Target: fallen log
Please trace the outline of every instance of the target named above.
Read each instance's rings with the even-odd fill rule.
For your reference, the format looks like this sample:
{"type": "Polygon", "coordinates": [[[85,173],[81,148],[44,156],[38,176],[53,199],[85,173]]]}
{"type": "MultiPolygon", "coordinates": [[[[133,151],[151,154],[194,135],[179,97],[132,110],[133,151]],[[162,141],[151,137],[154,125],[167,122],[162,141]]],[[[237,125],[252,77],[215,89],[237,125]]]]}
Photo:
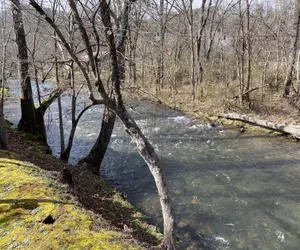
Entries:
{"type": "Polygon", "coordinates": [[[243,122],[262,127],[268,129],[278,132],[286,134],[289,134],[298,139],[300,139],[300,125],[284,124],[279,124],[272,122],[264,120],[262,120],[258,118],[245,115],[243,115],[235,113],[228,113],[230,114],[225,114],[219,115],[219,117],[228,119],[233,120],[235,120],[243,122]]]}

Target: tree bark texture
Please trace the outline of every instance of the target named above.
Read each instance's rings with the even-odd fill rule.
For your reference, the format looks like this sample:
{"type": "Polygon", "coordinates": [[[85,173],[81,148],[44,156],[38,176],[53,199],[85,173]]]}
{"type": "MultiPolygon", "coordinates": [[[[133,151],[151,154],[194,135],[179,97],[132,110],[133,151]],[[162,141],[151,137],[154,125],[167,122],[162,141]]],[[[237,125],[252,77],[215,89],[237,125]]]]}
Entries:
{"type": "Polygon", "coordinates": [[[1,100],[0,107],[0,149],[4,149],[4,150],[8,148],[8,144],[5,123],[3,112],[3,100],[1,100]]]}
{"type": "Polygon", "coordinates": [[[90,151],[87,157],[80,161],[87,163],[88,168],[94,173],[94,174],[99,175],[99,169],[103,160],[108,147],[115,123],[116,115],[112,110],[106,107],[104,111],[104,112],[101,125],[101,129],[96,141],[93,147],[90,151]]]}
{"type": "Polygon", "coordinates": [[[17,49],[18,57],[18,66],[20,82],[21,90],[21,119],[18,126],[20,130],[34,134],[37,132],[37,128],[35,120],[35,109],[32,96],[31,79],[30,81],[29,68],[28,57],[26,39],[23,22],[22,13],[20,7],[20,0],[11,0],[11,8],[13,16],[14,27],[16,38],[17,49]]]}
{"type": "MultiPolygon", "coordinates": [[[[113,26],[111,20],[111,10],[109,4],[106,0],[100,0],[100,14],[102,22],[105,28],[104,32],[109,48],[109,52],[111,61],[112,75],[113,99],[109,97],[102,84],[103,83],[96,78],[94,83],[98,86],[98,90],[104,100],[96,100],[90,95],[93,104],[104,104],[115,112],[122,121],[126,128],[128,133],[136,144],[138,151],[145,161],[154,178],[157,188],[162,210],[164,221],[164,239],[162,245],[163,249],[176,249],[176,241],[174,217],[171,204],[171,200],[164,178],[162,165],[156,153],[151,145],[127,111],[124,105],[122,97],[121,86],[122,78],[119,73],[119,61],[118,52],[113,26]]],[[[36,9],[55,30],[61,40],[63,45],[77,64],[80,64],[79,60],[71,50],[63,35],[58,28],[37,3],[36,1],[30,0],[30,4],[36,9]]],[[[88,84],[91,84],[91,80],[88,74],[83,70],[83,74],[88,84]]],[[[128,19],[129,9],[122,14],[128,19]]],[[[81,31],[81,36],[86,35],[81,31]]],[[[122,34],[126,37],[126,32],[122,34]]],[[[81,25],[79,21],[77,25],[81,25]]]]}
{"type": "Polygon", "coordinates": [[[287,70],[286,77],[284,84],[284,91],[283,95],[287,97],[290,93],[290,91],[292,84],[293,72],[295,67],[295,63],[297,54],[297,52],[299,45],[298,46],[299,41],[300,23],[300,0],[295,0],[296,9],[295,10],[295,18],[294,29],[295,35],[292,49],[292,53],[289,65],[287,70]]]}
{"type": "Polygon", "coordinates": [[[122,121],[126,128],[126,132],[131,136],[132,140],[136,145],[137,150],[146,163],[155,181],[162,210],[163,217],[164,221],[164,240],[162,244],[162,249],[167,249],[172,250],[176,249],[176,238],[175,223],[174,212],[173,212],[171,199],[168,191],[163,172],[163,168],[161,163],[151,144],[149,142],[133,119],[132,119],[130,115],[124,106],[117,108],[117,113],[118,116],[122,121]]]}

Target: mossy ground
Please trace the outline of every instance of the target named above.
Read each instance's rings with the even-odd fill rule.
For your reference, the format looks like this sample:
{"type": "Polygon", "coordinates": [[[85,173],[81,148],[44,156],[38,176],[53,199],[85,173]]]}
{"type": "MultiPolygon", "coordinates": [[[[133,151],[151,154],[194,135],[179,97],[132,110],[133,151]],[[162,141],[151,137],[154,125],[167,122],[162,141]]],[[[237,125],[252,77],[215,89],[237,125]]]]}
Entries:
{"type": "Polygon", "coordinates": [[[112,189],[101,179],[80,166],[71,170],[74,181],[74,187],[63,184],[59,181],[61,168],[68,166],[51,155],[42,153],[44,147],[36,142],[28,141],[25,136],[15,131],[9,130],[8,134],[11,152],[0,151],[0,249],[132,249],[150,249],[158,245],[163,235],[153,226],[147,224],[143,215],[139,212],[117,192],[112,189]],[[52,224],[43,224],[44,220],[50,214],[56,221],[52,224]]]}
{"type": "Polygon", "coordinates": [[[63,188],[59,184],[52,179],[46,176],[44,172],[30,163],[16,160],[7,153],[2,151],[0,154],[0,183],[1,189],[0,212],[0,221],[1,225],[0,236],[0,249],[12,249],[16,248],[37,249],[138,249],[132,242],[124,240],[122,233],[102,228],[95,231],[92,228],[94,219],[92,214],[81,208],[73,201],[66,198],[62,192],[63,188]],[[53,224],[47,225],[42,222],[49,214],[56,220],[53,224]]]}

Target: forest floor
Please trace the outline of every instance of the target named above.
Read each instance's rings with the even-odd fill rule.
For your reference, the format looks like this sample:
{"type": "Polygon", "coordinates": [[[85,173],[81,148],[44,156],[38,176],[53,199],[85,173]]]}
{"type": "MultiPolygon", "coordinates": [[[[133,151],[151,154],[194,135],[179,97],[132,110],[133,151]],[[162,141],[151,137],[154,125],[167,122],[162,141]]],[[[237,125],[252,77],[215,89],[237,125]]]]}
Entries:
{"type": "Polygon", "coordinates": [[[30,140],[16,130],[9,130],[8,134],[9,146],[9,151],[0,151],[0,249],[11,249],[24,247],[28,249],[109,249],[113,250],[122,249],[150,249],[158,245],[163,236],[157,228],[146,223],[144,216],[125,200],[123,196],[111,188],[98,176],[92,174],[82,166],[71,168],[66,164],[52,156],[50,150],[40,143],[30,140]],[[62,183],[63,168],[69,168],[72,174],[73,184],[62,183]]]}

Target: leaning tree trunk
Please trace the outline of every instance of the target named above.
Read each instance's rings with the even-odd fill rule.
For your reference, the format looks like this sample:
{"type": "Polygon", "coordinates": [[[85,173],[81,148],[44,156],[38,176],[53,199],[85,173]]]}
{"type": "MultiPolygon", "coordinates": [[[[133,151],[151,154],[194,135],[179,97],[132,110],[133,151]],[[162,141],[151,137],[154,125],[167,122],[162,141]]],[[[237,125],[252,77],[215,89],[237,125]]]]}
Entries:
{"type": "Polygon", "coordinates": [[[154,178],[158,192],[159,197],[164,221],[164,240],[162,243],[162,249],[167,249],[172,250],[176,249],[176,241],[175,220],[173,215],[174,213],[172,207],[171,200],[166,184],[164,177],[162,164],[161,163],[151,144],[149,142],[133,119],[123,105],[116,110],[118,116],[122,121],[126,128],[126,132],[131,136],[132,140],[136,145],[137,150],[144,160],[148,166],[151,173],[154,178]]]}
{"type": "Polygon", "coordinates": [[[102,118],[101,130],[95,143],[93,147],[90,151],[87,157],[86,157],[79,162],[82,163],[87,163],[88,169],[90,169],[94,174],[99,175],[99,167],[100,167],[103,160],[108,147],[113,130],[115,122],[116,115],[113,111],[106,107],[102,118]]]}
{"type": "Polygon", "coordinates": [[[292,53],[290,63],[288,67],[285,81],[284,86],[284,96],[288,96],[290,93],[290,89],[292,85],[292,81],[293,73],[295,65],[296,58],[298,47],[300,27],[300,0],[295,0],[296,9],[295,12],[295,21],[294,26],[295,36],[293,45],[292,49],[292,53]]]}
{"type": "MultiPolygon", "coordinates": [[[[101,0],[99,9],[102,22],[105,28],[104,33],[108,43],[112,70],[112,85],[115,98],[110,98],[104,87],[99,75],[95,74],[95,82],[101,95],[103,100],[96,100],[91,93],[90,98],[94,104],[104,104],[115,112],[123,122],[128,132],[137,146],[138,151],[147,164],[154,178],[158,190],[164,221],[164,232],[163,249],[176,249],[176,241],[174,217],[173,214],[170,197],[168,193],[166,184],[164,180],[163,169],[158,157],[153,148],[129,114],[125,108],[123,102],[121,88],[121,81],[119,71],[120,69],[118,64],[120,59],[117,54],[117,50],[115,40],[114,31],[111,19],[111,13],[109,3],[105,0],[101,0]]],[[[63,35],[58,28],[41,8],[35,0],[30,0],[30,4],[35,8],[56,31],[63,44],[76,63],[80,66],[81,65],[77,57],[70,49],[63,35]]],[[[92,49],[87,42],[89,38],[84,27],[80,27],[81,35],[84,38],[87,51],[92,49]]],[[[91,80],[88,74],[80,67],[85,79],[91,88],[91,80]]],[[[129,12],[129,8],[124,8],[124,18],[128,19],[129,12]]],[[[69,0],[71,8],[77,8],[73,1],[69,0]]],[[[127,28],[124,29],[123,37],[126,38],[126,34],[127,28]]],[[[124,4],[131,4],[131,1],[125,1],[124,4]]],[[[80,21],[77,25],[81,25],[80,21]]],[[[91,59],[92,55],[88,57],[91,59]]]]}
{"type": "MultiPolygon", "coordinates": [[[[164,222],[164,239],[162,243],[162,249],[167,249],[172,250],[176,249],[176,237],[175,220],[173,215],[174,213],[172,209],[171,200],[164,178],[163,169],[162,165],[152,146],[141,131],[140,129],[126,109],[123,103],[121,88],[121,81],[119,71],[120,69],[118,64],[120,59],[117,55],[118,50],[116,47],[115,40],[113,32],[109,33],[106,31],[112,31],[112,24],[109,13],[109,4],[104,0],[100,3],[100,13],[103,25],[105,26],[105,30],[106,38],[108,42],[110,50],[110,55],[112,62],[112,81],[114,89],[115,100],[111,107],[122,121],[126,128],[127,133],[129,134],[136,145],[137,150],[148,166],[148,167],[154,178],[160,201],[164,222]]],[[[129,12],[129,8],[124,12],[124,16],[128,17],[129,12]]],[[[124,29],[123,37],[126,37],[126,29],[124,29]]],[[[107,105],[111,105],[108,102],[107,105]]]]}

